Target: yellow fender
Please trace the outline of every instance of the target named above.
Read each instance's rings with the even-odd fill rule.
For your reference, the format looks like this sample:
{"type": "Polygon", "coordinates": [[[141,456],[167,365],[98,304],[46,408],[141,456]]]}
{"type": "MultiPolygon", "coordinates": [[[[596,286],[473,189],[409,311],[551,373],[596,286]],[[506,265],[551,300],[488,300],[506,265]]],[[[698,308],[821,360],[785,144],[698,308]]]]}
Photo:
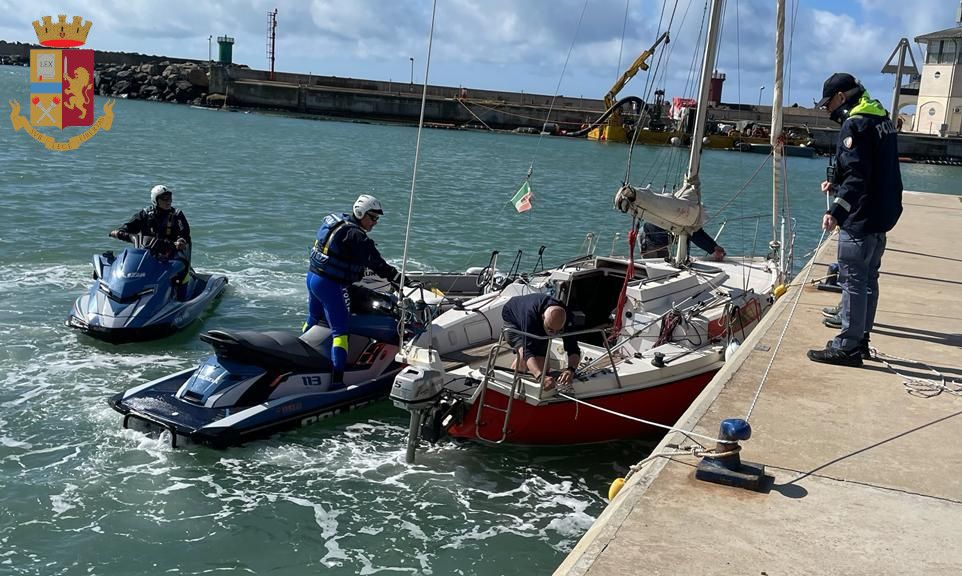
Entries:
{"type": "Polygon", "coordinates": [[[616,478],[612,483],[609,489],[608,494],[608,498],[611,502],[617,495],[623,487],[625,483],[625,478],[616,478]]]}

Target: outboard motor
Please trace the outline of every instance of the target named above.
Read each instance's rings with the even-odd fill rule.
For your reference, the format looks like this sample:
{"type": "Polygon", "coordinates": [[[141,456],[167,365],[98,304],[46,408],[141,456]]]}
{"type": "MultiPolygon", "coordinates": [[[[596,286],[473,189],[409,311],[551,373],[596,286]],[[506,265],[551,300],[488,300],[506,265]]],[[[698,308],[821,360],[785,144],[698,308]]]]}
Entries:
{"type": "Polygon", "coordinates": [[[415,461],[415,453],[420,437],[420,430],[424,415],[438,404],[443,388],[443,367],[438,352],[432,349],[414,348],[410,356],[403,358],[409,365],[396,376],[391,390],[390,397],[394,405],[411,413],[406,459],[407,464],[415,461]]]}

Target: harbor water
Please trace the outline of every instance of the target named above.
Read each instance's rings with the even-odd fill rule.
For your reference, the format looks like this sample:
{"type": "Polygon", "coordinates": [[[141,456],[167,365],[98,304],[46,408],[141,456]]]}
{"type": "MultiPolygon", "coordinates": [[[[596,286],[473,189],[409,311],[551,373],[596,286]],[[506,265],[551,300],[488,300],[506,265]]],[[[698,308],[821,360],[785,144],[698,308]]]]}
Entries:
{"type": "MultiPolygon", "coordinates": [[[[263,574],[543,574],[554,569],[604,507],[609,482],[646,454],[645,442],[623,442],[602,446],[535,449],[445,442],[420,452],[416,466],[404,464],[407,417],[387,401],[258,443],[221,451],[194,446],[172,450],[164,440],[121,429],[121,418],[107,406],[105,398],[126,388],[196,364],[209,350],[196,338],[203,329],[297,328],[306,313],[306,257],[321,217],[331,211],[346,211],[359,193],[374,193],[385,205],[385,215],[372,233],[386,259],[401,266],[417,131],[411,127],[205,110],[175,105],[123,100],[116,102],[114,125],[73,152],[50,152],[23,133],[14,133],[4,113],[0,127],[0,336],[0,574],[198,574],[216,572],[263,574]],[[115,346],[91,340],[63,326],[72,302],[90,283],[92,254],[125,247],[106,235],[148,202],[148,190],[156,183],[167,184],[192,225],[194,268],[227,275],[231,283],[218,306],[180,335],[153,342],[115,346]]],[[[531,271],[540,245],[548,266],[579,254],[589,233],[597,240],[596,253],[627,252],[623,241],[631,221],[612,207],[612,197],[626,175],[627,147],[552,137],[427,129],[423,134],[407,265],[413,269],[458,270],[486,264],[491,250],[501,250],[503,270],[521,249],[521,271],[531,271]],[[535,208],[521,215],[507,202],[531,169],[535,208]]],[[[765,254],[770,236],[771,176],[765,156],[707,150],[702,163],[703,195],[712,219],[705,228],[718,237],[730,254],[765,254]]],[[[788,179],[798,231],[796,254],[799,263],[817,242],[824,199],[818,190],[827,161],[790,157],[788,179]]],[[[639,147],[634,152],[630,182],[661,187],[687,160],[683,150],[639,147]]],[[[907,189],[955,191],[962,168],[902,165],[907,189]]],[[[0,66],[0,95],[27,103],[27,69],[0,66]]]]}

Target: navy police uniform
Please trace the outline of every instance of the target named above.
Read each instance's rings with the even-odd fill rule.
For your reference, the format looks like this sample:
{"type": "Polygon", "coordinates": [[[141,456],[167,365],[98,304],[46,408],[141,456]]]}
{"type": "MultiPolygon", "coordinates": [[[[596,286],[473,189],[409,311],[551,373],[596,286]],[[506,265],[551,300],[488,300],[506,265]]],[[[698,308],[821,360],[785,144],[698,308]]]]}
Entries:
{"type": "Polygon", "coordinates": [[[834,74],[826,83],[823,93],[822,107],[839,92],[851,94],[848,101],[832,111],[833,119],[841,122],[835,158],[835,174],[830,184],[836,196],[828,212],[839,224],[838,256],[839,277],[843,292],[839,315],[842,323],[841,331],[824,351],[809,351],[811,360],[859,366],[868,349],[868,338],[874,324],[879,292],[878,280],[881,260],[886,244],[886,233],[894,227],[902,212],[902,183],[898,159],[897,130],[884,108],[848,74],[834,74]]]}

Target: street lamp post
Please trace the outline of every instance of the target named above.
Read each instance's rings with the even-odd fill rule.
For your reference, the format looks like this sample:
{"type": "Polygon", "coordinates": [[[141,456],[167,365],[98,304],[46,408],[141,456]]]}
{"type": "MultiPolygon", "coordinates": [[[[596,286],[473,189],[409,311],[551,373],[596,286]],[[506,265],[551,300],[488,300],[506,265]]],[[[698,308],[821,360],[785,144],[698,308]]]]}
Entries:
{"type": "Polygon", "coordinates": [[[414,58],[410,56],[409,61],[410,59],[411,69],[410,82],[413,86],[414,68],[414,58]]]}
{"type": "Polygon", "coordinates": [[[760,106],[762,95],[763,91],[765,90],[765,86],[764,85],[759,88],[758,106],[760,106]]]}
{"type": "Polygon", "coordinates": [[[209,63],[212,61],[212,35],[209,35],[209,44],[208,48],[209,48],[208,52],[209,58],[208,57],[209,63]]]}

